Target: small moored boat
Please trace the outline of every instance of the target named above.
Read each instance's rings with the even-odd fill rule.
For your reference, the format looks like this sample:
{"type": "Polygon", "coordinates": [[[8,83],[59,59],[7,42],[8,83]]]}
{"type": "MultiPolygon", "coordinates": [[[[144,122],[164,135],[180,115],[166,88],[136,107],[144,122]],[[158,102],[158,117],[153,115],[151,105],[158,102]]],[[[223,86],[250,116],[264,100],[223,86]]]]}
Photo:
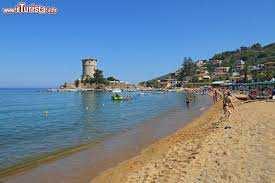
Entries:
{"type": "Polygon", "coordinates": [[[125,98],[122,96],[118,94],[121,93],[121,90],[119,89],[114,89],[113,88],[112,93],[113,91],[112,100],[122,100],[125,98]]]}
{"type": "Polygon", "coordinates": [[[116,94],[112,96],[112,100],[122,100],[125,99],[121,96],[117,94],[116,94]]]}

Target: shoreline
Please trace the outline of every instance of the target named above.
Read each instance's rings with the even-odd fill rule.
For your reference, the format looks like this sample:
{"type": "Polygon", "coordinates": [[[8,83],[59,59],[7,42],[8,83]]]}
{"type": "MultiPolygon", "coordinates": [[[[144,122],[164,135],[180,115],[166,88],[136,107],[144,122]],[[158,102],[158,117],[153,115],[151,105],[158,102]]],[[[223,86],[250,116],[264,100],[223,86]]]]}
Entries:
{"type": "MultiPolygon", "coordinates": [[[[191,131],[196,130],[194,131],[198,132],[206,130],[209,132],[213,129],[207,129],[210,122],[220,119],[221,109],[221,102],[212,105],[198,117],[192,120],[186,125],[179,129],[174,133],[160,139],[154,143],[143,149],[142,149],[138,155],[132,158],[122,162],[118,164],[114,167],[104,171],[99,174],[98,176],[91,180],[91,183],[112,182],[125,182],[126,176],[128,173],[133,172],[142,167],[147,163],[156,159],[160,158],[176,143],[182,140],[186,141],[192,139],[191,131]]],[[[199,133],[195,134],[201,138],[203,135],[199,133]]]]}
{"type": "Polygon", "coordinates": [[[21,173],[32,169],[44,164],[58,160],[84,150],[90,148],[100,142],[91,142],[93,143],[83,144],[82,144],[76,147],[71,147],[59,150],[48,154],[44,154],[36,157],[32,157],[28,158],[22,162],[6,168],[4,168],[1,170],[0,171],[0,180],[10,176],[16,175],[21,173]]]}
{"type": "MultiPolygon", "coordinates": [[[[55,156],[51,156],[47,157],[43,160],[38,159],[35,163],[31,163],[27,166],[17,167],[15,171],[12,169],[5,174],[5,176],[2,175],[0,180],[4,180],[4,182],[23,182],[22,179],[27,183],[30,177],[34,176],[39,179],[49,175],[53,175],[53,182],[57,181],[59,177],[67,180],[71,177],[65,174],[72,174],[71,169],[81,168],[79,175],[75,172],[74,176],[82,176],[79,179],[87,181],[96,176],[101,172],[111,167],[113,167],[118,163],[124,161],[137,155],[140,151],[161,138],[173,133],[187,124],[195,118],[201,115],[200,113],[206,109],[211,108],[211,101],[210,97],[207,103],[196,105],[192,108],[192,114],[187,114],[189,110],[183,111],[180,108],[179,112],[175,109],[166,112],[153,119],[148,119],[148,121],[138,125],[134,129],[125,131],[107,139],[106,142],[100,142],[91,146],[90,144],[81,146],[76,149],[74,148],[65,152],[61,152],[55,156]],[[105,166],[103,161],[100,162],[88,156],[95,156],[102,153],[108,162],[105,166]],[[91,161],[99,166],[98,168],[86,164],[87,160],[91,161]],[[107,154],[104,149],[112,144],[119,146],[110,148],[109,148],[107,154]],[[57,170],[59,175],[55,175],[55,168],[58,167],[62,170],[57,170]],[[115,155],[110,151],[112,150],[118,151],[115,155]],[[79,165],[74,165],[75,161],[80,161],[79,165]],[[136,138],[140,139],[136,145],[135,144],[136,138]],[[70,167],[67,171],[65,167],[70,167]],[[51,171],[46,172],[47,168],[51,171]],[[89,173],[90,170],[94,173],[89,173]],[[185,117],[181,118],[183,114],[185,117]],[[124,147],[125,152],[122,151],[124,147]],[[116,156],[113,158],[110,156],[116,156]]],[[[81,181],[73,180],[72,182],[83,182],[81,181]]]]}
{"type": "Polygon", "coordinates": [[[91,183],[124,182],[275,182],[275,145],[274,141],[275,137],[275,115],[274,110],[275,106],[275,102],[267,101],[256,101],[252,103],[242,103],[236,100],[237,108],[229,119],[221,118],[222,105],[221,101],[213,106],[200,117],[182,129],[171,135],[158,141],[142,151],[138,156],[123,162],[112,168],[103,172],[98,176],[91,180],[91,183]]]}

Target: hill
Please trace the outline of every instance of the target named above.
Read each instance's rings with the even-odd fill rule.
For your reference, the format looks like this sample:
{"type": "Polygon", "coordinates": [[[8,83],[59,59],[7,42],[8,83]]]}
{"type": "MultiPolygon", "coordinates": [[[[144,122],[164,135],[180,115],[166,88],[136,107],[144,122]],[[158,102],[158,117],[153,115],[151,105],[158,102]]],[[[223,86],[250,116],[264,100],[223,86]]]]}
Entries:
{"type": "Polygon", "coordinates": [[[275,42],[264,46],[258,43],[252,45],[247,47],[243,46],[235,50],[218,53],[206,60],[199,60],[195,61],[190,58],[185,58],[182,65],[181,69],[173,73],[169,73],[165,75],[152,79],[148,81],[141,82],[140,84],[154,87],[159,87],[158,82],[163,81],[169,79],[173,79],[179,82],[183,81],[188,82],[204,82],[206,77],[208,81],[223,80],[230,80],[233,82],[240,82],[257,81],[268,80],[275,77],[275,42]]]}
{"type": "Polygon", "coordinates": [[[269,44],[265,46],[262,47],[259,43],[255,43],[257,44],[254,44],[250,47],[241,47],[238,49],[234,51],[228,51],[220,53],[214,55],[210,60],[214,60],[216,59],[223,60],[222,65],[225,66],[230,66],[232,67],[235,63],[235,61],[240,59],[244,61],[248,61],[249,65],[255,64],[259,64],[264,63],[268,61],[273,60],[275,59],[275,43],[269,44]]]}

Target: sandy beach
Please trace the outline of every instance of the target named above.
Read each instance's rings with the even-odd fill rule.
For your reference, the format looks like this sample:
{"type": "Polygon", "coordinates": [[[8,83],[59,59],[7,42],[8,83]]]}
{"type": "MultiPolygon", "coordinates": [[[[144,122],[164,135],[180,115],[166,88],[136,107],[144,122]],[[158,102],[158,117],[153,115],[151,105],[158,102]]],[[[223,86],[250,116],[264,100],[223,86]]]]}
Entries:
{"type": "Polygon", "coordinates": [[[255,102],[243,103],[235,101],[236,108],[229,120],[222,117],[222,103],[217,103],[197,119],[184,128],[179,130],[174,134],[162,139],[148,147],[135,157],[119,164],[115,167],[103,172],[90,182],[95,183],[112,182],[275,182],[275,102],[259,101],[255,102]]]}

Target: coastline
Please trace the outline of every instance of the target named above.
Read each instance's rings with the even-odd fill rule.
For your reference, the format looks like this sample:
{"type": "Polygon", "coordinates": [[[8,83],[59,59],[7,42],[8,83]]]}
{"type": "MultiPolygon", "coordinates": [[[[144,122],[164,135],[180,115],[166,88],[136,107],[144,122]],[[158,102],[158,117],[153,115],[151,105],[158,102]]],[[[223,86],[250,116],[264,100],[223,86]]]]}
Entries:
{"type": "Polygon", "coordinates": [[[237,109],[229,119],[221,118],[222,105],[220,101],[209,109],[205,113],[182,129],[171,135],[158,141],[142,151],[138,156],[123,162],[119,164],[115,167],[105,171],[91,181],[92,183],[123,182],[275,182],[275,146],[274,142],[275,136],[275,115],[274,110],[275,106],[275,102],[260,101],[243,103],[239,101],[233,101],[237,105],[237,109]]]}
{"type": "Polygon", "coordinates": [[[97,144],[99,142],[92,142],[94,143],[87,144],[83,144],[76,147],[73,147],[59,150],[49,154],[46,154],[32,158],[29,158],[22,162],[7,168],[0,170],[0,183],[1,183],[1,179],[5,179],[7,177],[19,174],[26,171],[30,170],[30,169],[38,167],[39,165],[46,164],[53,161],[58,160],[71,155],[75,153],[79,152],[92,147],[92,146],[97,144]]]}
{"type": "Polygon", "coordinates": [[[195,107],[190,114],[190,110],[174,109],[172,111],[168,111],[153,119],[149,119],[148,122],[145,122],[139,125],[134,129],[122,133],[110,138],[106,139],[106,141],[92,145],[84,145],[77,148],[70,149],[67,151],[58,153],[54,156],[47,157],[44,159],[39,159],[27,166],[17,167],[7,172],[9,176],[3,176],[0,180],[6,182],[28,182],[34,178],[39,182],[50,175],[51,182],[58,182],[58,180],[66,180],[66,182],[89,182],[90,179],[96,176],[101,172],[111,167],[113,167],[118,163],[124,161],[137,155],[143,149],[162,138],[173,133],[177,130],[185,126],[191,121],[201,115],[202,112],[211,106],[211,100],[209,99],[208,103],[196,106],[195,107]],[[79,172],[76,172],[75,169],[79,169],[79,172]],[[137,142],[136,139],[140,139],[137,142]]]}
{"type": "Polygon", "coordinates": [[[151,162],[164,156],[177,142],[182,141],[186,141],[194,139],[194,135],[199,138],[204,138],[206,134],[210,132],[213,129],[208,129],[212,121],[216,121],[220,118],[221,110],[221,102],[220,102],[213,105],[205,111],[201,115],[190,122],[185,126],[174,133],[157,141],[141,151],[138,155],[130,159],[120,163],[116,166],[105,171],[100,173],[98,176],[92,179],[91,183],[112,182],[126,182],[127,175],[131,173],[136,171],[141,168],[149,162],[151,162]],[[199,132],[205,131],[205,133],[201,133],[199,132]]]}

